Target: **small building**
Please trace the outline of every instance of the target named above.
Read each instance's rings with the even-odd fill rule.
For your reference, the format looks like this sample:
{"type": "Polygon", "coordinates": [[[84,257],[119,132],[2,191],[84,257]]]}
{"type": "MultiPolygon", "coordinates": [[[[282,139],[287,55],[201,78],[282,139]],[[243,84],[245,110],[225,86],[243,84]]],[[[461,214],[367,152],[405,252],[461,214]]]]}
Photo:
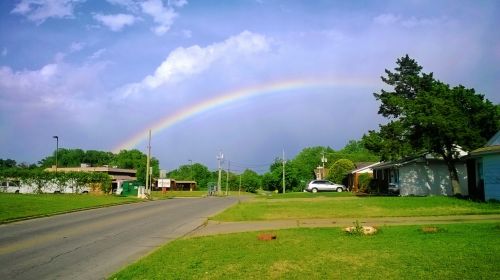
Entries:
{"type": "Polygon", "coordinates": [[[132,181],[136,180],[136,169],[125,169],[105,166],[99,167],[91,167],[86,164],[81,164],[81,167],[57,167],[53,166],[50,168],[45,169],[45,171],[54,172],[92,172],[105,173],[111,176],[112,182],[112,191],[114,191],[120,186],[122,182],[127,181],[132,181]]]}
{"type": "Polygon", "coordinates": [[[348,174],[348,186],[351,191],[358,192],[359,190],[359,176],[362,174],[369,174],[372,178],[373,176],[373,170],[372,168],[378,164],[380,164],[380,162],[375,162],[377,163],[370,162],[372,163],[357,163],[356,166],[358,168],[352,171],[348,174]]]}
{"type": "MultiPolygon", "coordinates": [[[[398,193],[403,196],[414,195],[420,196],[433,195],[453,195],[452,187],[448,169],[444,159],[437,158],[428,153],[422,156],[391,162],[385,162],[372,166],[374,179],[376,179],[380,192],[391,192],[398,193]]],[[[458,173],[460,186],[462,195],[468,195],[467,171],[465,162],[459,162],[455,164],[458,173]]]]}
{"type": "Polygon", "coordinates": [[[469,182],[469,189],[472,198],[487,201],[493,199],[500,200],[500,131],[498,131],[487,143],[484,147],[475,150],[470,153],[471,158],[468,162],[469,182]]]}
{"type": "Polygon", "coordinates": [[[166,178],[167,179],[158,179],[157,186],[157,188],[163,191],[183,191],[187,190],[191,191],[196,190],[197,186],[197,185],[196,181],[184,180],[178,180],[166,178]]]}

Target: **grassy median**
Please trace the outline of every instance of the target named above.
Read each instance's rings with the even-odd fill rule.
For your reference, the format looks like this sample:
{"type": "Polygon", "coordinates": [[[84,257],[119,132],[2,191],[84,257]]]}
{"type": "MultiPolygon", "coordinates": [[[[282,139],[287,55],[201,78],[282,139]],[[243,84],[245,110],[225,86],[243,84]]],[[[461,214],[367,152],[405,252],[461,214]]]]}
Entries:
{"type": "Polygon", "coordinates": [[[0,223],[26,218],[46,216],[55,214],[68,212],[77,210],[103,206],[134,202],[139,201],[136,197],[122,197],[111,195],[72,194],[14,194],[0,193],[0,223]]]}
{"type": "Polygon", "coordinates": [[[320,197],[277,199],[256,199],[240,203],[212,218],[219,221],[241,221],[264,220],[291,219],[328,218],[387,217],[458,215],[479,214],[500,214],[500,202],[481,203],[450,197],[437,196],[433,197],[365,197],[350,196],[346,197],[320,197]]]}
{"type": "Polygon", "coordinates": [[[273,231],[277,236],[277,240],[267,241],[258,241],[256,232],[224,235],[178,240],[172,242],[145,258],[110,277],[110,279],[500,279],[498,267],[500,260],[500,224],[454,224],[433,226],[436,230],[431,232],[420,226],[397,226],[380,228],[378,234],[371,236],[349,236],[339,228],[294,229],[273,231]]]}

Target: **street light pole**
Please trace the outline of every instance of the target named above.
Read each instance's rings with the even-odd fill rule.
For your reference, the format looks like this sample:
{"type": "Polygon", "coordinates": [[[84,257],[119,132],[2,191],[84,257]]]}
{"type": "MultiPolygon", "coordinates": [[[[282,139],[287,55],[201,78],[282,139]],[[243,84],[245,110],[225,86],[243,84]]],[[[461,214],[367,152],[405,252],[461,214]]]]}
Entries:
{"type": "Polygon", "coordinates": [[[56,161],[55,164],[55,171],[57,174],[58,162],[58,138],[59,140],[58,136],[54,136],[52,137],[56,139],[56,146],[55,161],[56,161]]]}

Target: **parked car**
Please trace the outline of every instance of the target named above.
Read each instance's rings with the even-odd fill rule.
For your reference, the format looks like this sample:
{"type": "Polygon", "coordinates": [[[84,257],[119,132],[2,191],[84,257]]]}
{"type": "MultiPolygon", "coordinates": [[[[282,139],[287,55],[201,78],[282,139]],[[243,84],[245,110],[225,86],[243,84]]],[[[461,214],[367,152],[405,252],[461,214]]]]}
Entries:
{"type": "Polygon", "coordinates": [[[319,191],[335,191],[340,192],[347,191],[347,189],[344,185],[336,184],[326,180],[314,180],[310,182],[305,190],[306,191],[315,193],[319,191]]]}

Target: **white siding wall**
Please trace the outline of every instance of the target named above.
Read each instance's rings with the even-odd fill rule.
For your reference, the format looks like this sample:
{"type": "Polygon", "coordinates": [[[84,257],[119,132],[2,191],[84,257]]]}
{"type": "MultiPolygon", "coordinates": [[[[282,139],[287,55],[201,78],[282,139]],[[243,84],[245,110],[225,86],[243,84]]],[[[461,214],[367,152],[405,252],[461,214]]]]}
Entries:
{"type": "Polygon", "coordinates": [[[484,181],[485,199],[486,201],[492,199],[500,200],[500,155],[485,155],[483,158],[483,173],[484,181]]]}
{"type": "MultiPolygon", "coordinates": [[[[452,195],[451,183],[449,177],[449,173],[446,164],[442,163],[432,162],[428,164],[422,163],[413,163],[400,167],[399,171],[400,177],[400,194],[404,196],[409,195],[452,195]]],[[[457,164],[456,168],[459,175],[459,180],[462,194],[467,195],[468,194],[466,165],[462,164],[457,164]]]]}

